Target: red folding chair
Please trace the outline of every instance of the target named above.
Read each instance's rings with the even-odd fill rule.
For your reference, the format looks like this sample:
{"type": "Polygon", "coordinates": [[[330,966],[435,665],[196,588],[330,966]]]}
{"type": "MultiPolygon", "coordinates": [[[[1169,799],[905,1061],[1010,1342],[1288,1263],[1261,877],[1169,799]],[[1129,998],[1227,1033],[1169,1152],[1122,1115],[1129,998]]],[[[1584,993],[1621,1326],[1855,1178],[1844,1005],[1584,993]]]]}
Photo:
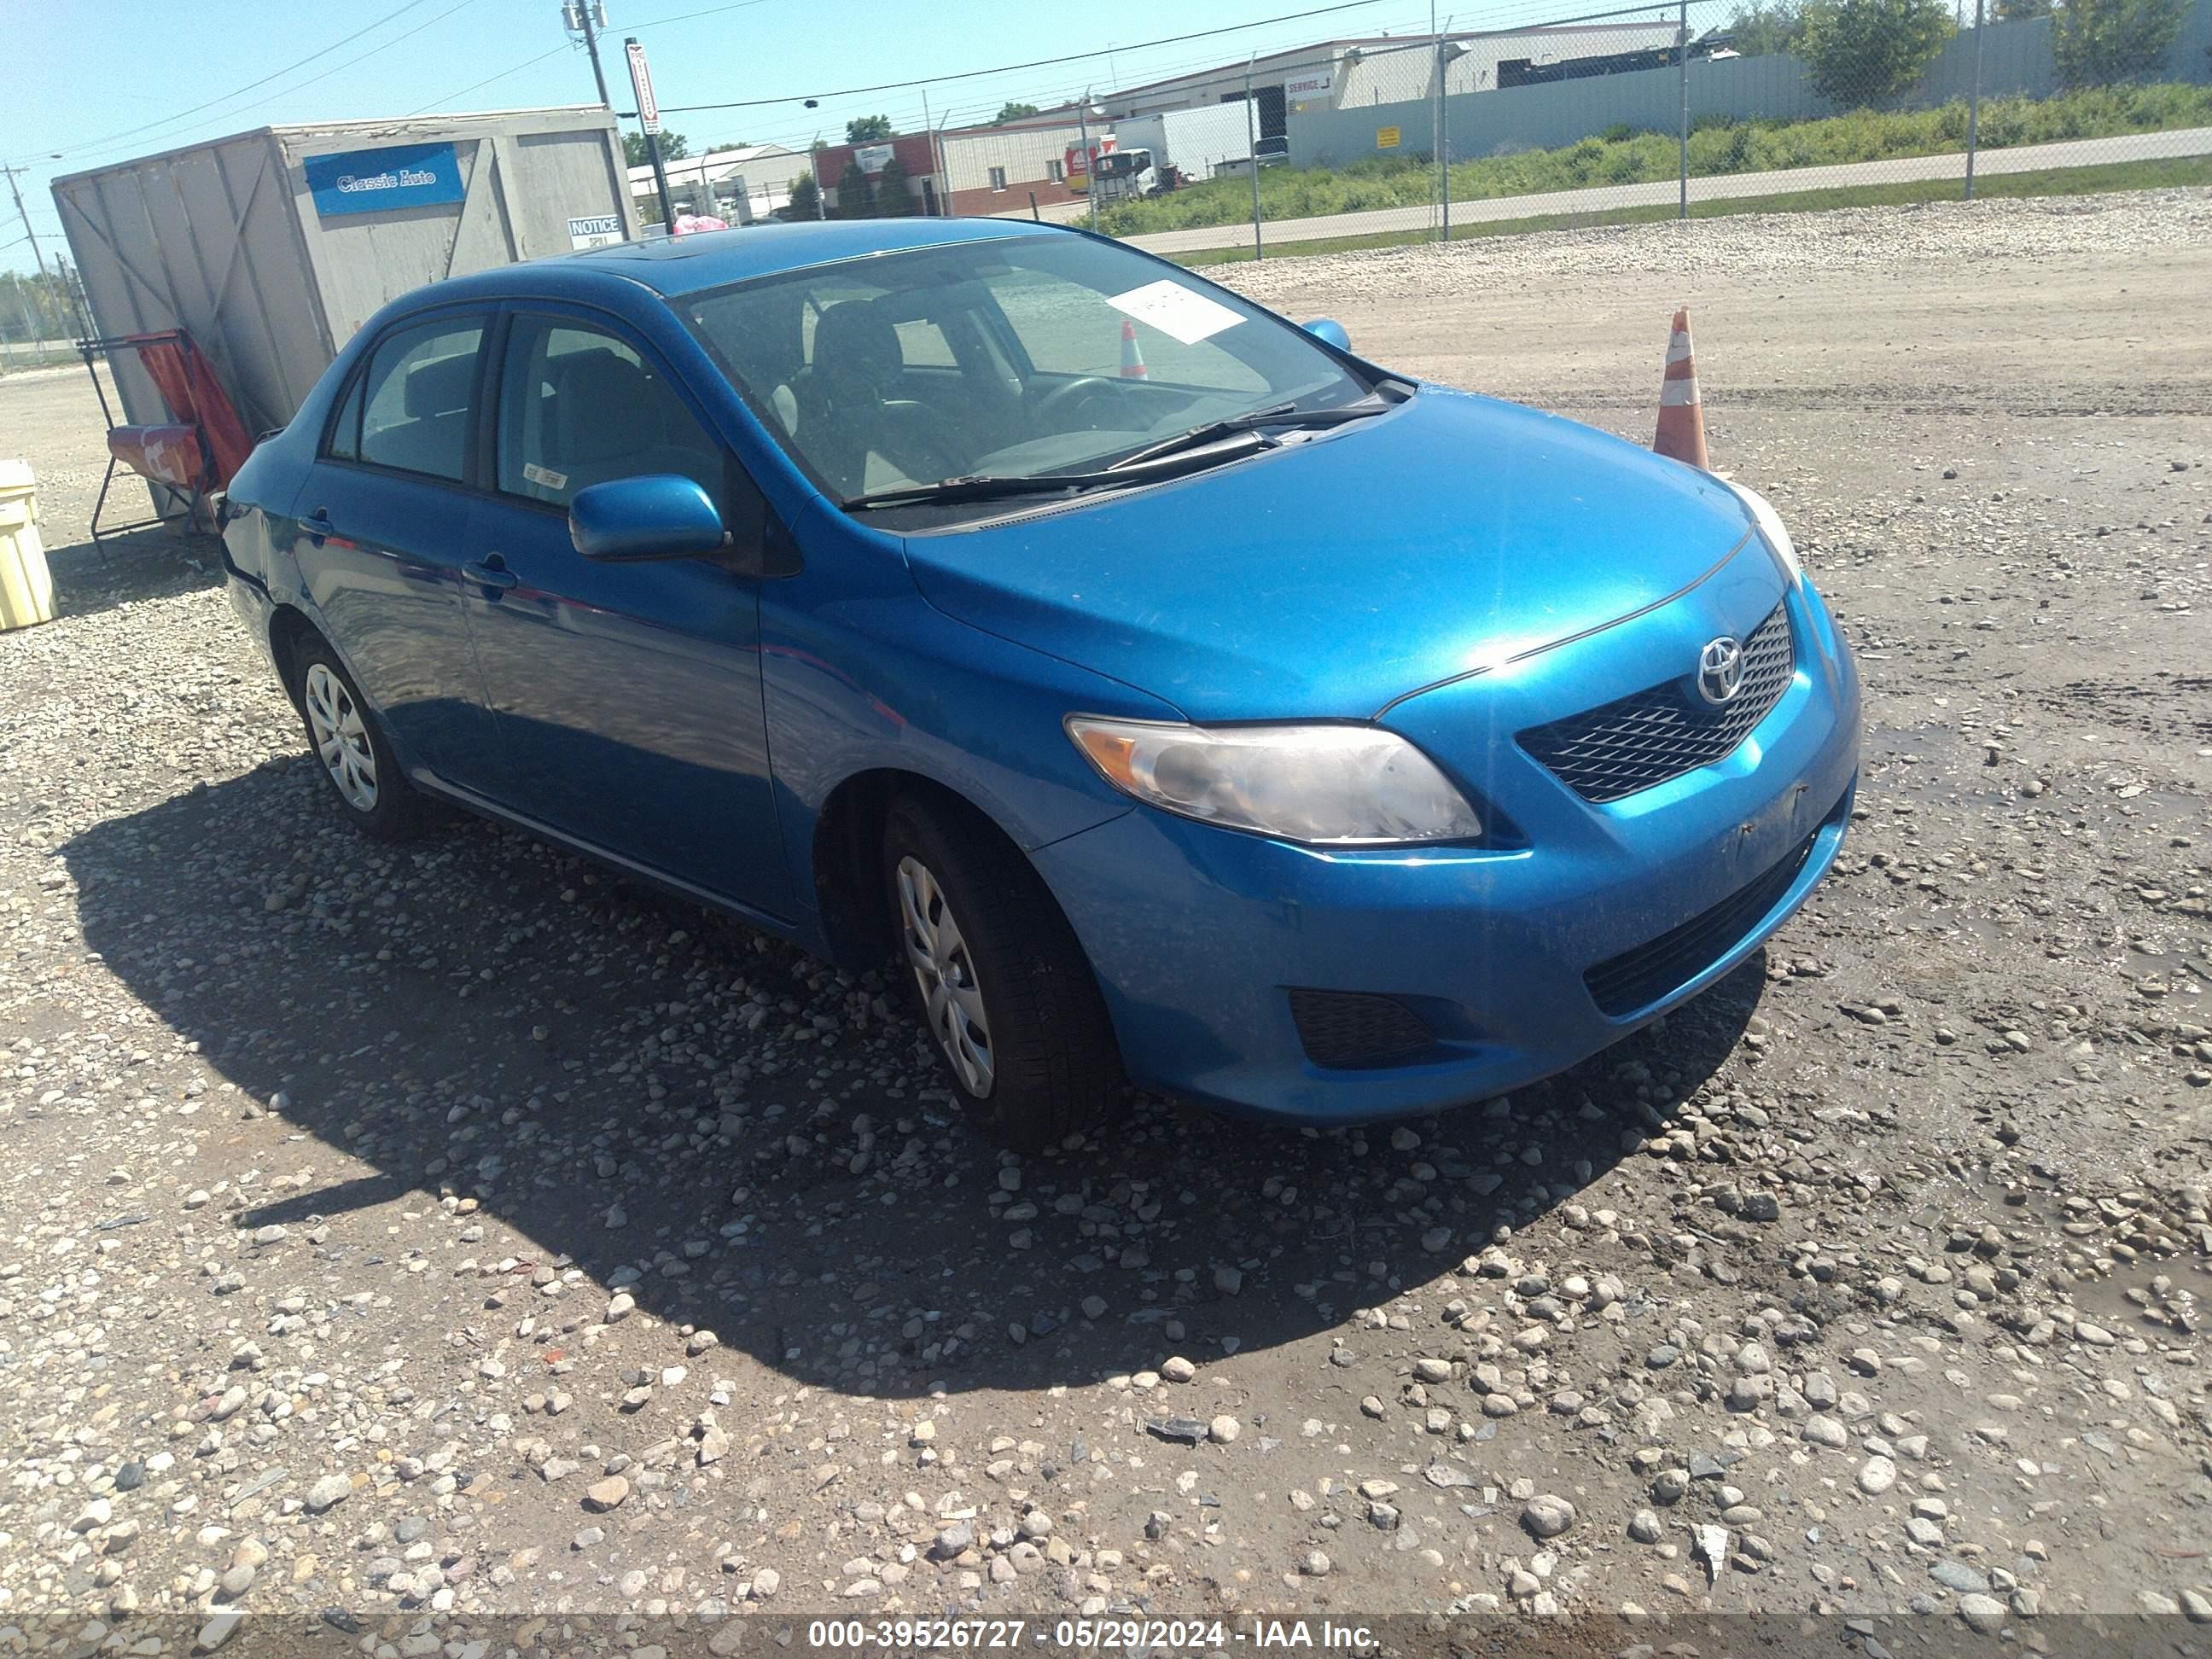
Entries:
{"type": "Polygon", "coordinates": [[[204,354],[182,329],[112,337],[88,337],[76,343],[93,379],[107,427],[108,465],[92,519],[93,540],[160,524],[168,516],[162,511],[148,519],[102,529],[100,516],[118,466],[143,477],[170,501],[181,505],[190,524],[212,525],[207,497],[228,484],[254,445],[204,354]],[[96,356],[132,350],[164,401],[167,420],[140,425],[116,425],[95,363],[96,356]]]}

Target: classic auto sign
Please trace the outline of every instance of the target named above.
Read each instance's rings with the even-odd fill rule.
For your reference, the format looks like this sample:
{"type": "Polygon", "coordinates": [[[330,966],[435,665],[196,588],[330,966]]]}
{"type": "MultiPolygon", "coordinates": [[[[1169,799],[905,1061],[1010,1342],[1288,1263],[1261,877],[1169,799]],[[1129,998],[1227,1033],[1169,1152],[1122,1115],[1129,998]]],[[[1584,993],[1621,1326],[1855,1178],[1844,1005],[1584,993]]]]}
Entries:
{"type": "Polygon", "coordinates": [[[302,164],[318,215],[323,218],[460,202],[465,193],[453,144],[448,143],[399,146],[307,156],[302,164]]]}

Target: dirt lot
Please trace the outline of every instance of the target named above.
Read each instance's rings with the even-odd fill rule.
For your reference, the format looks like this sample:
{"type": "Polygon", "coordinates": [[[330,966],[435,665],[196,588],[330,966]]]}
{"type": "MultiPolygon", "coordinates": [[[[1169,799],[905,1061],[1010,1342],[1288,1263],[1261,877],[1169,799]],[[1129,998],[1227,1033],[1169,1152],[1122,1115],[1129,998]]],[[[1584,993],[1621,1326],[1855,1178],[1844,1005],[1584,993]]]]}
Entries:
{"type": "Polygon", "coordinates": [[[1827,222],[1731,220],[1263,266],[1239,280],[1293,315],[1334,314],[1376,358],[1648,436],[1669,310],[1691,300],[1717,463],[1774,496],[1860,653],[1870,720],[1857,822],[1836,874],[1762,957],[1671,1021],[1543,1087],[1409,1127],[1322,1134],[1249,1127],[1146,1100],[1101,1145],[1017,1162],[953,1119],[921,1037],[884,990],[484,823],[393,853],[337,826],[287,708],[194,548],[149,536],[97,560],[81,541],[100,449],[90,389],[70,373],[0,380],[0,448],[40,467],[64,617],[0,642],[0,1613],[204,1616],[227,1607],[360,1613],[770,1611],[1839,1611],[1892,1644],[1908,1614],[2050,1641],[2075,1613],[2212,1618],[2212,1439],[2201,1330],[2210,1291],[2212,626],[2212,203],[2204,194],[1870,213],[1827,222]]]}

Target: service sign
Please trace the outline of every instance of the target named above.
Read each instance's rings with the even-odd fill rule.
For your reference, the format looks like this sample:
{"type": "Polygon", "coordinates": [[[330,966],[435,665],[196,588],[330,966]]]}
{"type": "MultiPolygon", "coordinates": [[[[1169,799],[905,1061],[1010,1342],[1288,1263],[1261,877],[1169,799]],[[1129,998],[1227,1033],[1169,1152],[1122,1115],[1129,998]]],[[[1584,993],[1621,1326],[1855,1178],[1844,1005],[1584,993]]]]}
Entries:
{"type": "Polygon", "coordinates": [[[453,143],[400,146],[307,156],[302,164],[318,216],[324,218],[461,202],[466,193],[453,143]]]}
{"type": "Polygon", "coordinates": [[[658,137],[662,127],[644,46],[634,39],[626,40],[625,49],[636,102],[638,117],[643,131],[658,137]]]}
{"type": "Polygon", "coordinates": [[[617,244],[624,240],[622,218],[617,215],[568,217],[567,224],[573,250],[581,250],[617,244]]]}
{"type": "Polygon", "coordinates": [[[1333,71],[1322,71],[1285,81],[1283,94],[1290,100],[1315,97],[1328,94],[1333,89],[1333,71]]]}

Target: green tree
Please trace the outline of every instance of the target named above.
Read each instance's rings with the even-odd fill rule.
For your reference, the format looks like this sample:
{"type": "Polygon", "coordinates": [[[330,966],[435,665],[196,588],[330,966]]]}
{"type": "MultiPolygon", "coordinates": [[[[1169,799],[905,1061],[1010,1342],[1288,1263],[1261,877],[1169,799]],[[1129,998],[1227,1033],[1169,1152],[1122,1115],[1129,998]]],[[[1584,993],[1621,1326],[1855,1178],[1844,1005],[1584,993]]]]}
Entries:
{"type": "Polygon", "coordinates": [[[791,217],[810,219],[817,217],[820,210],[821,193],[816,180],[811,173],[799,175],[793,181],[789,194],[788,211],[791,217]]]}
{"type": "Polygon", "coordinates": [[[1803,12],[1803,31],[1796,50],[1806,61],[1813,84],[1824,98],[1841,106],[1869,106],[1889,102],[1910,88],[1957,30],[1949,0],[1814,0],[1803,12]]]}
{"type": "MultiPolygon", "coordinates": [[[[683,159],[687,154],[687,141],[683,134],[665,131],[659,137],[660,156],[664,162],[683,159]]],[[[632,167],[646,165],[650,161],[644,136],[639,133],[623,134],[623,143],[627,164],[632,167]]]]}
{"type": "Polygon", "coordinates": [[[2069,89],[2140,79],[2158,70],[2178,35],[2184,16],[2184,0],[2067,0],[2055,9],[2053,50],[2059,82],[2069,89]]]}
{"type": "Polygon", "coordinates": [[[915,211],[915,204],[908,187],[908,173],[895,155],[887,161],[874,179],[874,191],[877,216],[880,217],[908,216],[915,211]]]}
{"type": "Polygon", "coordinates": [[[1003,105],[994,119],[995,123],[1002,124],[1040,114],[1039,106],[1030,103],[1011,100],[1003,105]]]}
{"type": "Polygon", "coordinates": [[[846,124],[847,142],[855,144],[878,143],[896,137],[896,131],[888,118],[880,114],[853,118],[846,124]]]}
{"type": "Polygon", "coordinates": [[[836,216],[847,219],[875,217],[875,204],[869,179],[856,160],[848,162],[837,185],[838,202],[836,216]]]}
{"type": "Polygon", "coordinates": [[[1996,0],[1994,16],[1997,21],[2025,21],[2051,15],[2053,9],[2052,0],[1996,0]]]}
{"type": "Polygon", "coordinates": [[[746,141],[729,141],[710,146],[707,153],[711,154],[720,153],[748,148],[746,141]]]}
{"type": "Polygon", "coordinates": [[[1739,7],[1726,27],[1735,50],[1746,58],[1786,53],[1794,49],[1802,33],[1803,20],[1801,9],[1789,0],[1775,0],[1770,4],[1753,0],[1753,3],[1739,7]]]}

